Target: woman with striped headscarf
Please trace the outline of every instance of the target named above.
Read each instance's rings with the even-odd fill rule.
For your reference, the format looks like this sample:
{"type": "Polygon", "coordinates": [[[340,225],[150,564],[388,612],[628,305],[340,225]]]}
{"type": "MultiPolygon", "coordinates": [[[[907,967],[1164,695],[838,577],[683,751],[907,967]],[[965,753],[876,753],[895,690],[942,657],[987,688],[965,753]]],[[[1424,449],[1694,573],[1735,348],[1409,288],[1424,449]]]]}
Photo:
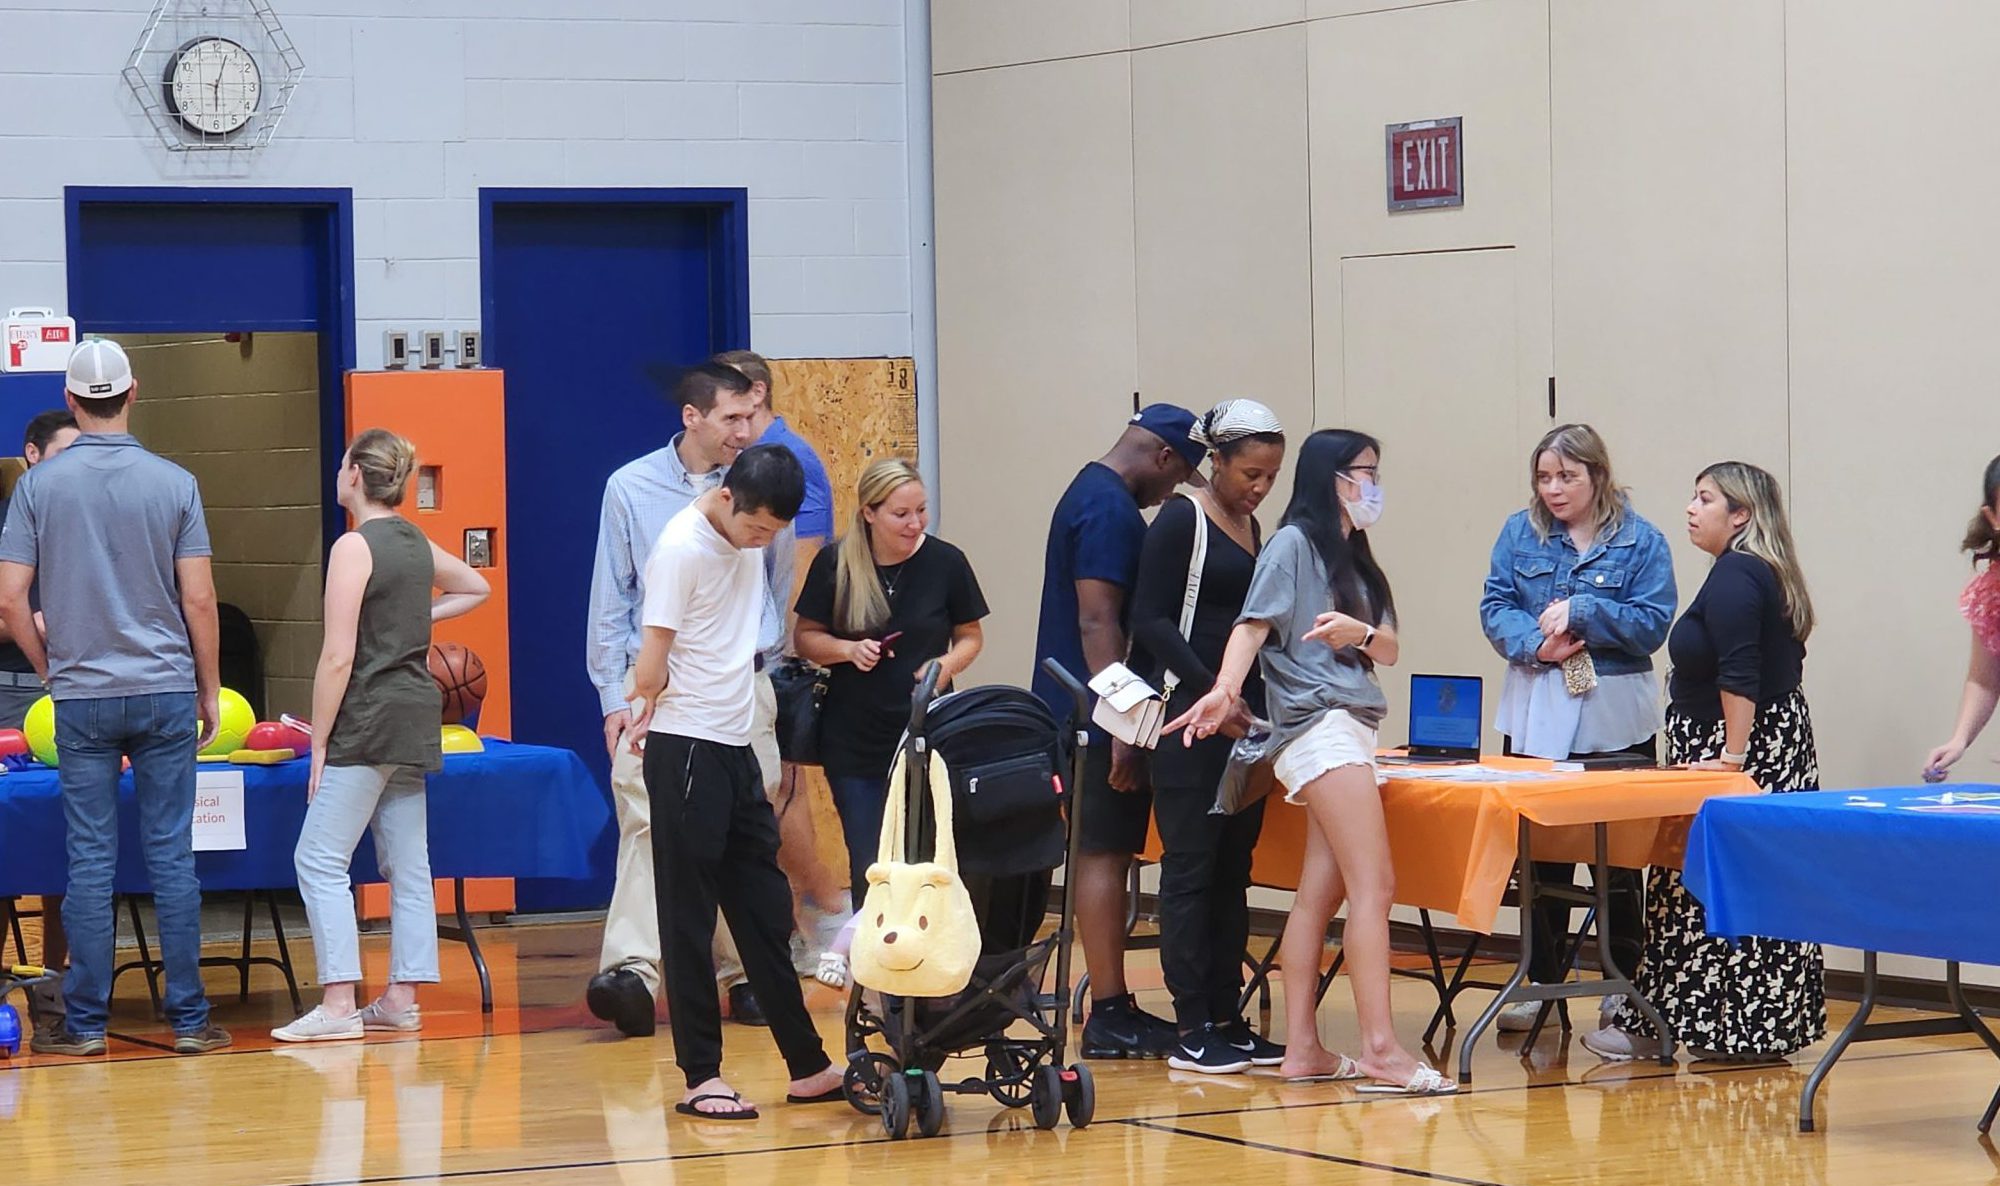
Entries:
{"type": "MultiPolygon", "coordinates": [[[[1175,1069],[1225,1074],[1282,1062],[1284,1049],[1255,1034],[1240,1015],[1241,964],[1248,937],[1247,891],[1253,850],[1264,818],[1261,802],[1230,816],[1210,813],[1232,746],[1263,702],[1254,674],[1245,688],[1243,709],[1225,732],[1184,747],[1177,737],[1161,744],[1152,755],[1153,804],[1164,849],[1159,894],[1163,972],[1174,1001],[1179,1047],[1168,1058],[1175,1069]]],[[[1131,603],[1132,667],[1169,692],[1168,717],[1183,713],[1211,686],[1249,587],[1263,533],[1253,515],[1273,487],[1284,461],[1285,443],[1279,421],[1268,407],[1253,400],[1234,398],[1206,413],[1191,436],[1209,447],[1209,485],[1165,503],[1147,533],[1131,603]]]]}

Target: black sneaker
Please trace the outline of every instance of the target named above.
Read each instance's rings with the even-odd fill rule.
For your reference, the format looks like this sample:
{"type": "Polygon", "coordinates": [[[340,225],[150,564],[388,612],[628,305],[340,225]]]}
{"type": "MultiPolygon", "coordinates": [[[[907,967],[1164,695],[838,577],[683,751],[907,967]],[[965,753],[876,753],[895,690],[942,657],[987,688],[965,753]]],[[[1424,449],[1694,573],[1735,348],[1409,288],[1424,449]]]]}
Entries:
{"type": "Polygon", "coordinates": [[[734,985],[728,991],[731,1020],[747,1026],[767,1027],[770,1023],[747,982],[734,985]]]}
{"type": "Polygon", "coordinates": [[[30,1048],[33,1053],[77,1057],[88,1057],[105,1054],[109,1045],[104,1035],[80,1036],[71,1032],[65,1027],[54,1027],[44,1030],[37,1029],[30,1042],[30,1048]]]}
{"type": "Polygon", "coordinates": [[[199,1030],[186,1033],[176,1034],[173,1045],[174,1053],[187,1055],[200,1054],[227,1047],[232,1044],[232,1038],[228,1031],[217,1025],[209,1024],[199,1030]]]}
{"type": "Polygon", "coordinates": [[[1168,1067],[1176,1070],[1216,1074],[1241,1073],[1253,1065],[1247,1054],[1229,1042],[1222,1031],[1211,1023],[1177,1040],[1176,1051],[1167,1058],[1168,1067]]]}
{"type": "Polygon", "coordinates": [[[1223,1038],[1233,1050],[1248,1057],[1253,1065],[1260,1067],[1276,1066],[1283,1063],[1286,1052],[1285,1047],[1272,1042],[1255,1032],[1245,1020],[1239,1019],[1218,1029],[1223,1038]]]}
{"type": "Polygon", "coordinates": [[[1093,1059],[1155,1059],[1167,1057],[1179,1049],[1179,1035],[1172,1024],[1140,1009],[1131,995],[1127,994],[1122,1000],[1094,1003],[1083,1033],[1081,1048],[1082,1057],[1093,1059]]]}
{"type": "Polygon", "coordinates": [[[586,994],[586,1002],[593,1015],[614,1025],[622,1035],[629,1037],[645,1037],[653,1035],[656,1029],[654,1001],[642,978],[628,968],[620,968],[598,974],[590,980],[586,994]]]}

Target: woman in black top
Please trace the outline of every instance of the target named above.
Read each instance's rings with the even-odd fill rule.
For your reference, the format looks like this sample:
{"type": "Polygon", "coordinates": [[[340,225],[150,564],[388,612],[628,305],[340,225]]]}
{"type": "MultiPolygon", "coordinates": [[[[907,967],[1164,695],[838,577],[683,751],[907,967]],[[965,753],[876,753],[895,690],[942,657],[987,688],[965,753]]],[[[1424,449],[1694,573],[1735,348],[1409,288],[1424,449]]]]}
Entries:
{"type": "MultiPolygon", "coordinates": [[[[1669,761],[1698,769],[1742,771],[1768,792],[1818,790],[1819,775],[1810,715],[1800,687],[1806,639],[1813,628],[1813,613],[1775,478],[1753,465],[1726,461],[1703,470],[1687,512],[1690,540],[1716,558],[1708,578],[1668,638],[1672,663],[1666,731],[1669,761]]],[[[1822,958],[1818,945],[1754,937],[1730,939],[1707,936],[1703,906],[1684,888],[1679,871],[1654,867],[1647,888],[1648,939],[1636,984],[1697,1058],[1750,1060],[1782,1058],[1818,1040],[1825,1028],[1822,958]]],[[[1585,1047],[1613,1061],[1657,1055],[1659,1039],[1628,1004],[1609,1027],[1584,1036],[1585,1047]]]]}
{"type": "MultiPolygon", "coordinates": [[[[1163,973],[1174,1002],[1180,1045],[1167,1060],[1173,1068],[1222,1074],[1281,1063],[1285,1050],[1255,1034],[1238,1012],[1242,959],[1249,933],[1247,899],[1252,853],[1264,818],[1262,801],[1234,815],[1210,814],[1234,738],[1263,706],[1261,682],[1253,671],[1243,688],[1247,710],[1235,728],[1184,747],[1176,737],[1156,748],[1150,763],[1156,818],[1164,848],[1159,892],[1163,973]]],[[[1281,424],[1269,408],[1249,399],[1225,401],[1205,415],[1197,429],[1211,449],[1209,487],[1165,503],[1146,534],[1130,607],[1133,668],[1170,694],[1167,719],[1183,714],[1211,686],[1249,588],[1262,535],[1253,514],[1275,484],[1285,456],[1281,424]],[[1191,617],[1185,613],[1196,546],[1203,554],[1191,617]]]]}
{"type": "MultiPolygon", "coordinates": [[[[814,558],[796,604],[795,653],[832,671],[820,721],[822,762],[842,825],[850,860],[850,888],[857,906],[866,887],[865,872],[877,855],[891,761],[910,714],[912,694],[925,666],[934,659],[941,665],[940,691],[973,662],[983,646],[982,620],[989,611],[968,560],[954,545],[928,535],[928,496],[917,469],[905,460],[884,458],[868,466],[858,484],[858,507],[849,532],[814,558]]],[[[828,967],[824,956],[820,976],[830,983],[845,971],[828,967]]]]}

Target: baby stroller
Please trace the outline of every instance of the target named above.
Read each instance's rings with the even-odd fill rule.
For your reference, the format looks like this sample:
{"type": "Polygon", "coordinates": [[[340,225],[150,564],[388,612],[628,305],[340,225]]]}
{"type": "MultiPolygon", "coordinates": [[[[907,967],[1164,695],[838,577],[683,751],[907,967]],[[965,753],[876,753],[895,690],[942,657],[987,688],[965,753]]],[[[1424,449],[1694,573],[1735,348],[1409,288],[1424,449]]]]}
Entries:
{"type": "Polygon", "coordinates": [[[40,1021],[32,994],[34,989],[57,982],[58,977],[41,967],[20,965],[10,966],[0,964],[0,1058],[8,1058],[19,1052],[24,1033],[20,1015],[13,1006],[6,1003],[6,998],[18,988],[28,1003],[30,1029],[40,1021]]]}
{"type": "MultiPolygon", "coordinates": [[[[947,998],[896,997],[853,986],[847,1011],[845,1097],[860,1112],[878,1115],[892,1140],[906,1137],[913,1117],[922,1136],[934,1136],[944,1124],[944,1093],[988,1095],[1008,1107],[1030,1107],[1037,1128],[1053,1129],[1066,1109],[1073,1127],[1086,1127],[1094,1116],[1094,1084],[1088,1067],[1066,1063],[1073,908],[1064,892],[1054,933],[1037,940],[1057,867],[1076,861],[1075,801],[1066,794],[1080,776],[1087,736],[1059,722],[1033,693],[1004,685],[968,689],[933,700],[939,669],[932,664],[914,697],[910,723],[902,743],[909,754],[904,785],[889,792],[908,796],[908,858],[932,851],[928,753],[934,748],[949,766],[958,862],[981,928],[981,953],[966,989],[947,998]],[[947,1058],[983,1058],[984,1074],[951,1082],[939,1078],[947,1058]]],[[[1086,690],[1052,660],[1044,666],[1075,696],[1080,723],[1086,690]]]]}

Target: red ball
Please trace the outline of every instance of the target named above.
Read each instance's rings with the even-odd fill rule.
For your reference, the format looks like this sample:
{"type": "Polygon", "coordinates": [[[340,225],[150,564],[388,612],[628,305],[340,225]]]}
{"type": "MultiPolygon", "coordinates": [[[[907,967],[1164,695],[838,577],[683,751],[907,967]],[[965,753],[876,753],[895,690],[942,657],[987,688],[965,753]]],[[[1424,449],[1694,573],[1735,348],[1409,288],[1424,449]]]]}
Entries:
{"type": "Polygon", "coordinates": [[[244,748],[263,751],[283,749],[290,749],[302,755],[311,748],[311,736],[293,726],[278,722],[260,722],[251,729],[244,744],[244,748]]]}
{"type": "Polygon", "coordinates": [[[488,677],[483,662],[476,653],[459,643],[443,642],[432,645],[428,657],[428,668],[442,695],[441,724],[461,724],[477,712],[487,691],[488,677]]]}
{"type": "Polygon", "coordinates": [[[0,758],[29,753],[30,748],[23,732],[17,729],[0,729],[0,758]]]}

